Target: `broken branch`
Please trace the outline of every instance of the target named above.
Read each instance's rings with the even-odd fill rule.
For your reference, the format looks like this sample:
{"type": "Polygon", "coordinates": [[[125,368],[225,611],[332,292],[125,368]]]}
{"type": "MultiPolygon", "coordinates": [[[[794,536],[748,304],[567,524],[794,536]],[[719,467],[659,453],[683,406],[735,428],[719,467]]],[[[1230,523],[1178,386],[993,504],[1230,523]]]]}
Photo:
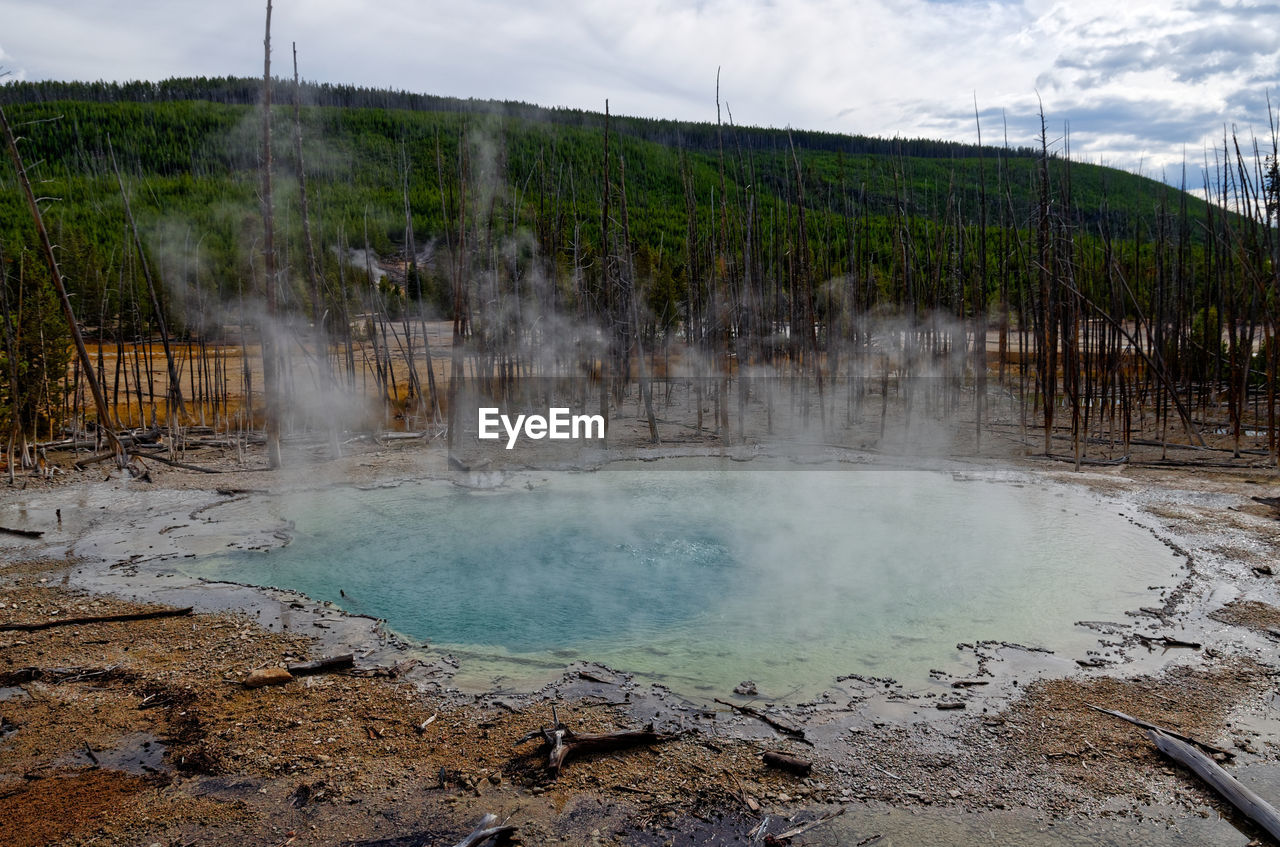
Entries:
{"type": "Polygon", "coordinates": [[[1155,731],[1184,742],[1201,748],[1211,753],[1223,755],[1228,758],[1234,758],[1234,753],[1214,746],[1174,731],[1131,716],[1119,711],[1106,709],[1095,705],[1085,703],[1087,707],[1096,711],[1113,716],[1145,729],[1155,731]]]}
{"type": "Polygon", "coordinates": [[[192,606],[176,609],[166,609],[135,613],[54,619],[33,623],[10,623],[0,624],[0,631],[35,631],[65,626],[145,620],[190,615],[193,610],[192,606]]]}
{"type": "Polygon", "coordinates": [[[286,666],[289,673],[294,677],[336,672],[349,669],[354,666],[354,654],[343,654],[336,656],[307,662],[290,664],[286,666]]]}
{"type": "Polygon", "coordinates": [[[811,746],[812,742],[808,741],[803,730],[781,722],[761,711],[748,706],[740,705],[714,698],[714,702],[727,706],[740,713],[754,718],[765,723],[777,731],[811,746]]]}
{"type": "Polygon", "coordinates": [[[491,813],[486,813],[471,833],[454,847],[475,847],[490,839],[506,841],[517,831],[518,827],[504,824],[498,825],[498,817],[491,813]]]}

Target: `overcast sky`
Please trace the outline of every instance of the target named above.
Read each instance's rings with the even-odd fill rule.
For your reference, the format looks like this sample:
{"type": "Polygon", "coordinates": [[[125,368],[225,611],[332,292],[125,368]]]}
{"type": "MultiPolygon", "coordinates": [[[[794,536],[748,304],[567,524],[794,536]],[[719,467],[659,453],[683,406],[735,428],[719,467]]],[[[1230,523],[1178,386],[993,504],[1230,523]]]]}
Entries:
{"type": "MultiPolygon", "coordinates": [[[[297,41],[304,78],[465,97],[492,98],[600,110],[608,97],[614,113],[713,121],[716,66],[721,70],[721,96],[737,123],[876,135],[975,140],[974,97],[983,117],[983,141],[1000,143],[1004,113],[1013,143],[1031,143],[1037,128],[1037,95],[1045,106],[1052,141],[1069,123],[1072,157],[1143,172],[1176,183],[1184,154],[1193,168],[1205,160],[1205,148],[1221,144],[1224,126],[1268,136],[1267,95],[1280,107],[1280,2],[1212,0],[845,0],[376,0],[276,0],[273,25],[277,69],[288,74],[289,41],[297,41]]],[[[0,0],[0,66],[20,79],[130,80],[197,75],[261,75],[265,4],[254,0],[0,0]]]]}

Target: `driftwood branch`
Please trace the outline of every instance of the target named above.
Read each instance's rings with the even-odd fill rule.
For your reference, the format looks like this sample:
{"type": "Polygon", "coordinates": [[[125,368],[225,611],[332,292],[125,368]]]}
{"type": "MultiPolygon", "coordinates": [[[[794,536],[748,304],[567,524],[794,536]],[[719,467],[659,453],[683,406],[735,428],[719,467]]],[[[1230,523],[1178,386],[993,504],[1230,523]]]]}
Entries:
{"type": "Polygon", "coordinates": [[[1205,750],[1210,753],[1217,754],[1230,758],[1234,758],[1233,752],[1211,745],[1175,731],[1131,716],[1119,711],[1106,709],[1092,704],[1085,704],[1089,708],[1101,713],[1113,716],[1145,729],[1155,731],[1205,750]]]}
{"type": "Polygon", "coordinates": [[[169,466],[190,471],[208,474],[218,474],[223,473],[223,471],[190,464],[169,459],[159,456],[150,454],[145,457],[149,460],[156,461],[169,466]]]}
{"type": "Polygon", "coordinates": [[[349,653],[302,663],[288,664],[286,669],[293,677],[337,672],[349,669],[354,666],[354,655],[349,653]]]}
{"type": "Polygon", "coordinates": [[[578,735],[567,729],[563,730],[564,734],[549,756],[549,764],[557,772],[569,757],[578,755],[582,753],[605,752],[658,743],[669,737],[655,731],[650,723],[645,729],[597,734],[578,735]]]}
{"type": "Polygon", "coordinates": [[[715,702],[729,707],[742,714],[759,720],[781,733],[811,746],[813,745],[805,736],[804,730],[782,722],[757,709],[747,706],[732,703],[714,697],[715,702]]]}
{"type": "Polygon", "coordinates": [[[1201,643],[1182,640],[1167,635],[1155,636],[1146,636],[1141,634],[1137,634],[1137,638],[1149,647],[1152,646],[1162,646],[1166,648],[1186,648],[1198,650],[1202,647],[1201,643]]]}
{"type": "Polygon", "coordinates": [[[455,847],[476,847],[492,838],[497,843],[503,843],[509,840],[516,832],[518,827],[512,825],[498,824],[498,817],[491,813],[486,813],[471,833],[455,845],[455,847]]]}
{"type": "Polygon", "coordinates": [[[1240,783],[1210,758],[1191,745],[1181,739],[1156,730],[1148,730],[1148,737],[1162,753],[1190,770],[1198,776],[1245,816],[1260,826],[1276,840],[1280,842],[1280,812],[1252,791],[1240,783]]]}
{"type": "Polygon", "coordinates": [[[548,767],[557,774],[569,758],[585,753],[605,752],[658,743],[671,739],[671,735],[655,732],[652,722],[643,729],[596,734],[578,734],[560,722],[553,707],[553,726],[528,733],[516,742],[517,746],[540,736],[548,750],[548,767]]]}
{"type": "Polygon", "coordinates": [[[40,538],[44,535],[43,531],[19,529],[4,527],[0,527],[0,533],[11,534],[20,537],[36,539],[40,538]]]}
{"type": "Polygon", "coordinates": [[[0,624],[0,631],[36,631],[58,627],[101,623],[122,622],[184,616],[192,614],[193,607],[185,607],[176,609],[165,609],[134,613],[54,619],[33,623],[10,623],[0,624]]]}

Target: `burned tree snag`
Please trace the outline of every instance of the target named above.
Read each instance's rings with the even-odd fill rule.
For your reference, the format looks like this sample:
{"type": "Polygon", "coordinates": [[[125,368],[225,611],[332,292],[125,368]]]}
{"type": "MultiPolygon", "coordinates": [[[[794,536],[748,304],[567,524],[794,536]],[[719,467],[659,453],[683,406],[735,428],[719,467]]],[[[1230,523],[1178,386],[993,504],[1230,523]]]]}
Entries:
{"type": "Polygon", "coordinates": [[[276,338],[277,294],[277,260],[274,237],[274,211],[272,189],[271,111],[270,35],[272,3],[267,1],[264,49],[262,142],[261,205],[264,232],[263,247],[266,314],[260,325],[260,341],[263,364],[263,383],[266,405],[265,415],[266,447],[269,467],[275,469],[281,467],[280,432],[281,400],[278,347],[276,338]]]}

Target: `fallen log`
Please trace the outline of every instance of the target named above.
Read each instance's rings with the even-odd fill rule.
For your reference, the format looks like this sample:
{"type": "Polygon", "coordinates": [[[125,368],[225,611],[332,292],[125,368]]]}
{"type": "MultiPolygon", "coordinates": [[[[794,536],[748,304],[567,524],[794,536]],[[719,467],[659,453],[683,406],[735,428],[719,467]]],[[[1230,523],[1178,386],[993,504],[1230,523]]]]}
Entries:
{"type": "Polygon", "coordinates": [[[243,680],[243,686],[248,689],[254,689],[268,686],[281,685],[291,682],[293,678],[289,671],[278,667],[255,669],[243,680]]]}
{"type": "Polygon", "coordinates": [[[653,731],[653,725],[649,724],[643,730],[623,731],[597,734],[577,735],[565,727],[553,732],[554,740],[548,759],[548,765],[557,773],[569,758],[583,753],[606,752],[657,743],[670,737],[653,731]]]}
{"type": "Polygon", "coordinates": [[[301,663],[289,664],[285,667],[293,677],[337,672],[349,669],[354,666],[354,654],[343,654],[337,656],[301,663]]]}
{"type": "Polygon", "coordinates": [[[164,458],[160,456],[148,454],[146,458],[149,460],[156,461],[169,466],[181,469],[208,474],[218,474],[223,473],[223,471],[190,464],[164,458]]]}
{"type": "Polygon", "coordinates": [[[714,702],[727,706],[740,713],[763,722],[779,732],[811,746],[813,745],[805,736],[804,730],[781,722],[761,711],[748,706],[740,705],[714,698],[714,702]]]}
{"type": "Polygon", "coordinates": [[[1201,649],[1202,645],[1197,642],[1193,642],[1177,639],[1167,635],[1158,636],[1154,637],[1137,634],[1138,639],[1148,646],[1155,644],[1162,645],[1166,648],[1180,648],[1201,649]]]}
{"type": "Polygon", "coordinates": [[[58,627],[144,620],[191,615],[193,607],[185,607],[176,609],[166,609],[144,612],[82,617],[51,619],[34,623],[8,623],[0,624],[0,631],[35,631],[58,627]]]}
{"type": "Polygon", "coordinates": [[[812,769],[812,762],[784,753],[773,751],[764,751],[763,760],[766,765],[790,772],[799,776],[808,776],[812,769]]]}
{"type": "Polygon", "coordinates": [[[569,758],[583,753],[606,752],[662,742],[671,739],[671,735],[656,732],[651,722],[644,729],[595,734],[580,735],[561,723],[553,706],[553,726],[528,733],[515,743],[519,745],[541,736],[548,749],[548,767],[557,774],[569,758]]]}
{"type": "Polygon", "coordinates": [[[1274,807],[1239,782],[1210,758],[1182,739],[1157,730],[1149,730],[1147,734],[1160,752],[1192,771],[1244,815],[1261,827],[1275,839],[1280,842],[1280,815],[1274,807]]]}
{"type": "Polygon", "coordinates": [[[497,816],[491,813],[486,813],[471,833],[453,847],[475,847],[490,839],[494,839],[496,843],[504,843],[511,840],[519,828],[513,825],[499,824],[497,816]]]}
{"type": "Polygon", "coordinates": [[[115,458],[117,454],[113,451],[107,451],[82,459],[76,460],[72,465],[77,469],[82,470],[91,465],[103,462],[115,458]]]}
{"type": "Polygon", "coordinates": [[[4,527],[0,527],[0,533],[5,533],[14,535],[20,537],[36,539],[40,538],[44,535],[43,531],[19,529],[4,527]]]}
{"type": "Polygon", "coordinates": [[[1210,753],[1221,755],[1227,758],[1234,758],[1235,754],[1230,751],[1222,749],[1169,729],[1131,716],[1119,711],[1106,709],[1095,705],[1085,703],[1087,707],[1101,713],[1113,716],[1145,729],[1162,733],[1168,736],[1200,748],[1210,753]]]}

